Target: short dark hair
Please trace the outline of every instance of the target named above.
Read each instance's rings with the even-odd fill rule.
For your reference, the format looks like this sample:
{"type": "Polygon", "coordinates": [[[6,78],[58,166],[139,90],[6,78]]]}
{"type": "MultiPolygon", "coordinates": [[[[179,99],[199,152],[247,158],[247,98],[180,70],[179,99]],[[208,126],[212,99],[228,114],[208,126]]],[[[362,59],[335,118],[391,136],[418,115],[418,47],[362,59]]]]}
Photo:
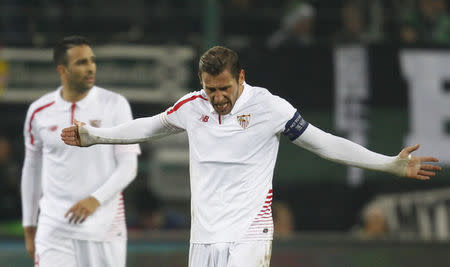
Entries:
{"type": "Polygon", "coordinates": [[[201,57],[199,61],[199,67],[198,74],[201,79],[201,73],[205,72],[212,75],[217,75],[228,69],[233,77],[239,80],[239,75],[242,68],[239,60],[238,54],[234,51],[225,47],[221,46],[214,46],[205,52],[201,57]]]}
{"type": "Polygon", "coordinates": [[[53,60],[54,62],[57,66],[62,64],[67,65],[68,61],[67,56],[67,50],[76,46],[87,45],[87,46],[91,46],[90,42],[86,37],[73,35],[75,36],[70,36],[66,37],[58,42],[55,46],[53,50],[53,60]]]}

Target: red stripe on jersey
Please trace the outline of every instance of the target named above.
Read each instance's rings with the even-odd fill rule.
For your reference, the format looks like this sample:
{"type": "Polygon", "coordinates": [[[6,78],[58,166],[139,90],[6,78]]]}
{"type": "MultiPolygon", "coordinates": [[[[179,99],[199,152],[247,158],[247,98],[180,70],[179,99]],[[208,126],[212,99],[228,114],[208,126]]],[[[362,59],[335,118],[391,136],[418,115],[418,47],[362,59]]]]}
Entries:
{"type": "Polygon", "coordinates": [[[30,142],[33,146],[34,142],[34,137],[32,133],[31,134],[32,128],[32,121],[33,121],[36,114],[37,113],[50,106],[54,104],[56,102],[54,101],[53,101],[49,103],[36,109],[32,114],[30,119],[28,133],[29,131],[30,137],[30,142]]]}
{"type": "Polygon", "coordinates": [[[208,100],[201,95],[194,95],[189,98],[185,99],[186,100],[181,101],[175,105],[172,109],[167,112],[167,116],[168,115],[176,111],[183,105],[186,103],[191,101],[197,98],[200,98],[204,100],[208,100]]]}

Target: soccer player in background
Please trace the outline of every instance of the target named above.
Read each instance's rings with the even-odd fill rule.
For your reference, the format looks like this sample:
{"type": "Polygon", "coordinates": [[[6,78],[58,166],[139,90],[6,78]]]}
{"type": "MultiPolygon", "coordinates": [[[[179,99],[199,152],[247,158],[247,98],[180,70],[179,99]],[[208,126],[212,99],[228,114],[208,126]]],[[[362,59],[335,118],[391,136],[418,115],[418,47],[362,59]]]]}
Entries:
{"type": "Polygon", "coordinates": [[[418,149],[418,145],[405,148],[396,156],[386,156],[368,150],[357,144],[325,132],[307,122],[293,106],[285,100],[270,93],[267,89],[250,85],[245,82],[245,73],[239,62],[238,55],[233,51],[224,47],[216,46],[205,52],[200,58],[198,75],[203,89],[186,95],[164,112],[151,117],[137,119],[112,128],[94,128],[82,122],[76,122],[76,125],[62,130],[61,137],[66,144],[78,146],[90,146],[94,144],[126,144],[142,142],[186,130],[189,140],[191,200],[191,234],[189,258],[189,267],[246,267],[269,266],[270,262],[273,233],[273,224],[271,203],[273,197],[272,182],[280,135],[285,135],[295,144],[332,161],[363,168],[391,173],[398,176],[419,179],[429,179],[441,167],[422,163],[427,161],[438,162],[437,158],[412,156],[410,153],[418,149]]]}
{"type": "Polygon", "coordinates": [[[69,36],[58,42],[53,51],[53,56],[62,84],[58,89],[43,96],[31,104],[28,110],[24,127],[25,145],[25,157],[21,181],[23,224],[27,251],[35,261],[35,266],[48,267],[125,266],[126,258],[126,241],[127,237],[122,190],[135,178],[137,171],[137,156],[140,152],[139,145],[117,146],[97,146],[86,149],[66,146],[58,137],[60,129],[72,125],[75,116],[87,122],[93,127],[111,127],[132,120],[131,109],[126,99],[122,96],[94,85],[96,72],[95,56],[87,39],[79,36],[69,36]]]}

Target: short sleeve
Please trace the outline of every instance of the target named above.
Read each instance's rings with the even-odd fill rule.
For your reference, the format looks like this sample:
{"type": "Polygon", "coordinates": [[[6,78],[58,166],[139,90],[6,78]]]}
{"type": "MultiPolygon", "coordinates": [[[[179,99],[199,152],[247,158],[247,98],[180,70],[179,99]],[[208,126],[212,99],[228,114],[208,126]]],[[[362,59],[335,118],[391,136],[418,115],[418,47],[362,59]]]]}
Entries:
{"type": "MultiPolygon", "coordinates": [[[[117,102],[117,104],[114,109],[116,113],[114,122],[115,126],[129,121],[133,120],[133,118],[131,108],[128,101],[123,96],[119,95],[117,102]]],[[[140,154],[141,152],[140,148],[138,144],[132,144],[130,145],[116,145],[114,146],[114,150],[116,154],[133,152],[137,154],[140,154]]]]}

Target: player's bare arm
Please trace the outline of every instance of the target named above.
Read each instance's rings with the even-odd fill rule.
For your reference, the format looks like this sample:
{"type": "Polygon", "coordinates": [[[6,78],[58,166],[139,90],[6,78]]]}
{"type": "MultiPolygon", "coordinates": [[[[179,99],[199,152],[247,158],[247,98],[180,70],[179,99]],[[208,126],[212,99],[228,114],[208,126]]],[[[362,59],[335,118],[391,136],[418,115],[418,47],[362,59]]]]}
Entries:
{"type": "Polygon", "coordinates": [[[69,217],[69,223],[82,223],[92,214],[93,214],[100,204],[98,200],[94,197],[90,196],[86,198],[79,201],[68,210],[65,215],[65,218],[69,217]]]}

